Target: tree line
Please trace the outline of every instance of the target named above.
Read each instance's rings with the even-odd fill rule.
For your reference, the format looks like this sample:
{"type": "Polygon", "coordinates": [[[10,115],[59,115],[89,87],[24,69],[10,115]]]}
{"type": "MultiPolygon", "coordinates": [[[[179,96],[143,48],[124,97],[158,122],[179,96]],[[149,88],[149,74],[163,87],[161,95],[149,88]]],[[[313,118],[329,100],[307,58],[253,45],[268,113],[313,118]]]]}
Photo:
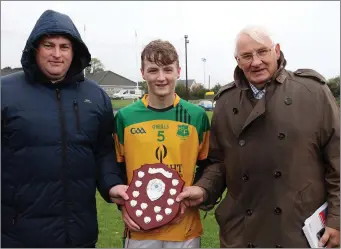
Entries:
{"type": "MultiPolygon", "coordinates": [[[[204,99],[205,93],[211,91],[212,91],[216,94],[222,86],[221,84],[217,83],[213,88],[209,90],[202,85],[204,84],[197,84],[191,89],[189,89],[189,98],[193,100],[198,99],[204,99]]],[[[336,99],[339,105],[340,103],[340,76],[339,76],[332,78],[327,81],[327,84],[332,93],[336,99]]],[[[185,85],[179,84],[177,84],[175,90],[178,95],[182,98],[186,98],[186,89],[185,85]]],[[[148,92],[147,83],[144,81],[140,82],[139,81],[139,85],[146,93],[148,92]]]]}
{"type": "MultiPolygon", "coordinates": [[[[189,99],[195,100],[196,99],[204,99],[205,93],[211,91],[212,91],[216,94],[222,86],[219,82],[211,89],[205,88],[203,84],[197,84],[189,89],[189,99]]],[[[335,77],[328,80],[327,84],[339,104],[340,102],[340,75],[335,77]]],[[[85,70],[86,75],[92,74],[104,71],[104,66],[102,62],[97,58],[92,58],[89,66],[85,70]]],[[[178,95],[182,98],[186,98],[186,89],[185,85],[181,84],[177,84],[175,90],[178,95]]],[[[147,85],[145,81],[141,81],[139,84],[140,88],[147,93],[148,89],[147,85]]],[[[8,71],[12,70],[11,67],[6,67],[1,70],[8,71]]],[[[21,68],[17,68],[12,71],[19,69],[21,68]]]]}
{"type": "MultiPolygon", "coordinates": [[[[222,86],[218,83],[210,90],[206,88],[205,88],[203,84],[196,84],[191,88],[189,88],[189,99],[193,100],[200,99],[204,99],[205,93],[208,92],[213,92],[216,94],[222,86]]],[[[186,98],[186,86],[182,84],[177,84],[175,88],[175,91],[179,97],[184,98],[186,98]]],[[[146,93],[148,93],[147,81],[140,81],[139,83],[139,87],[146,93]]]]}
{"type": "Polygon", "coordinates": [[[329,79],[327,83],[331,91],[336,99],[339,105],[340,103],[340,74],[339,76],[329,79]]]}

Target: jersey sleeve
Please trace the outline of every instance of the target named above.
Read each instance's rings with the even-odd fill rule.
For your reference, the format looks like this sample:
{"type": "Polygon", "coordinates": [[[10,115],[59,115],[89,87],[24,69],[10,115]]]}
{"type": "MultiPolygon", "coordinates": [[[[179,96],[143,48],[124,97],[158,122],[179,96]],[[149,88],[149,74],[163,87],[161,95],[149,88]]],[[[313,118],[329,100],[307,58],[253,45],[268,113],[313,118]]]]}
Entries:
{"type": "Polygon", "coordinates": [[[201,123],[201,126],[199,130],[199,147],[198,160],[202,160],[206,159],[208,155],[209,145],[210,124],[210,122],[206,112],[203,112],[201,123]]]}
{"type": "Polygon", "coordinates": [[[117,161],[120,163],[125,162],[124,153],[124,122],[121,112],[119,111],[115,116],[114,136],[115,146],[117,161]]]}

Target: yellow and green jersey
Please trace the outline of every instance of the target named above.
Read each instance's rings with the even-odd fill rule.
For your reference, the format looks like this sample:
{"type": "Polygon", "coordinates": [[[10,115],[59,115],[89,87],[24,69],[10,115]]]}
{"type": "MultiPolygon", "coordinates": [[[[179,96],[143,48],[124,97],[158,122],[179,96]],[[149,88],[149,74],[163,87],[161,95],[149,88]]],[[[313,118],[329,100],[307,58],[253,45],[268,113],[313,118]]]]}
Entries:
{"type": "MultiPolygon", "coordinates": [[[[201,162],[206,159],[208,154],[210,125],[208,117],[205,111],[200,107],[183,100],[176,95],[174,103],[171,107],[160,110],[154,109],[148,106],[147,94],[142,99],[120,110],[115,117],[115,144],[117,157],[117,161],[124,164],[126,168],[127,179],[129,184],[133,176],[133,170],[140,168],[143,164],[164,163],[169,167],[177,171],[185,182],[185,186],[193,185],[197,164],[200,168],[201,162]]],[[[137,240],[152,240],[183,241],[200,236],[202,233],[202,226],[198,208],[188,208],[182,221],[179,224],[163,226],[158,232],[151,231],[140,233],[131,232],[131,238],[137,240]]]]}

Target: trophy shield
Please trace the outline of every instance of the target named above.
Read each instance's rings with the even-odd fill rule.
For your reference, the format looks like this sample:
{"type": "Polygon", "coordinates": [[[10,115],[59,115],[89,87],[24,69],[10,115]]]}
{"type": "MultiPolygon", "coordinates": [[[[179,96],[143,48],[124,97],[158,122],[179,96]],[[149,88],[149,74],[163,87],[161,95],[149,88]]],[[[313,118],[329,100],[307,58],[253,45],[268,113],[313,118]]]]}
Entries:
{"type": "Polygon", "coordinates": [[[125,201],[125,206],[128,213],[132,220],[143,230],[151,230],[165,225],[172,221],[177,215],[180,210],[180,203],[175,201],[176,197],[180,194],[185,184],[178,172],[169,168],[164,164],[158,163],[156,164],[145,164],[138,169],[134,170],[132,179],[127,192],[129,200],[125,201]]]}

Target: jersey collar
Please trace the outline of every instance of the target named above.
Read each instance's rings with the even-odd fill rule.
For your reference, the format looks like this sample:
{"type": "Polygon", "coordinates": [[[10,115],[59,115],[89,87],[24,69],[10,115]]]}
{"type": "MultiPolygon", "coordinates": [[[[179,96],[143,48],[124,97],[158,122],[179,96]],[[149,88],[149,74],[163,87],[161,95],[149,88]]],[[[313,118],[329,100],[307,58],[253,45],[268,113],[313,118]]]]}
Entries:
{"type": "MultiPolygon", "coordinates": [[[[145,94],[142,98],[141,100],[145,107],[148,107],[148,98],[147,100],[148,94],[145,94]]],[[[175,99],[173,105],[175,107],[179,104],[180,100],[180,98],[176,93],[175,95],[175,99]]]]}

